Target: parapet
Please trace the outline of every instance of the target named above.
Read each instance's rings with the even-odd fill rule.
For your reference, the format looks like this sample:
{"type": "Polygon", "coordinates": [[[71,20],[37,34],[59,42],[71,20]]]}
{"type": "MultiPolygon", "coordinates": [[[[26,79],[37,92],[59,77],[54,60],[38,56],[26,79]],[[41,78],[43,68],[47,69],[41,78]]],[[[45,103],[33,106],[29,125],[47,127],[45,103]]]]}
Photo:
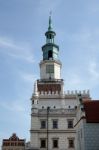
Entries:
{"type": "Polygon", "coordinates": [[[85,90],[81,91],[82,90],[76,91],[78,90],[72,91],[68,90],[63,94],[68,95],[79,95],[77,94],[86,95],[90,95],[90,94],[89,90],[85,90]]]}

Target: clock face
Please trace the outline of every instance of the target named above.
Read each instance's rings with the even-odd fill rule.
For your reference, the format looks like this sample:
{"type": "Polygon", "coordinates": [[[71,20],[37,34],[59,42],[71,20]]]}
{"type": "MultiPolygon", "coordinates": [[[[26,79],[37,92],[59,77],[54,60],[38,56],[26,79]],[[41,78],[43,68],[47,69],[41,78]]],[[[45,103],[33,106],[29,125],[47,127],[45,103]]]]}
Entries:
{"type": "Polygon", "coordinates": [[[46,65],[46,73],[54,73],[54,65],[46,65]]]}

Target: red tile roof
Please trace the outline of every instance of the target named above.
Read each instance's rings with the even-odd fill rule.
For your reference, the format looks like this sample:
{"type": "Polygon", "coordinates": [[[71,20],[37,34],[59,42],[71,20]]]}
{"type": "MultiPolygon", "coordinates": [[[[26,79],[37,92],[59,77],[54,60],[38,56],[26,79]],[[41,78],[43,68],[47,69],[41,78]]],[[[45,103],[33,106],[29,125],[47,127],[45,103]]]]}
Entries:
{"type": "Polygon", "coordinates": [[[88,101],[84,102],[84,107],[86,118],[86,122],[89,123],[99,123],[99,100],[91,100],[93,101],[88,101]]]}

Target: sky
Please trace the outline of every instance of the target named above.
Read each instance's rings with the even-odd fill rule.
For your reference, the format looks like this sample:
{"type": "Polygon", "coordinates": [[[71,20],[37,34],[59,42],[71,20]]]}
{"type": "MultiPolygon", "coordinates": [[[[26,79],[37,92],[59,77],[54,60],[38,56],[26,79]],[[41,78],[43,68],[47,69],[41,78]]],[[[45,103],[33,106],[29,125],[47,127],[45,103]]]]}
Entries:
{"type": "Polygon", "coordinates": [[[64,86],[65,91],[70,90],[90,90],[90,95],[93,100],[99,99],[99,0],[0,0],[0,145],[3,138],[8,138],[13,134],[11,133],[16,133],[20,138],[24,138],[28,141],[30,137],[30,132],[29,134],[30,126],[31,98],[33,91],[34,81],[40,78],[39,71],[39,63],[42,59],[42,52],[41,48],[45,43],[45,33],[48,28],[48,24],[49,12],[52,11],[52,18],[53,30],[56,32],[55,43],[60,46],[59,57],[62,63],[61,77],[64,81],[65,85],[64,86]]]}

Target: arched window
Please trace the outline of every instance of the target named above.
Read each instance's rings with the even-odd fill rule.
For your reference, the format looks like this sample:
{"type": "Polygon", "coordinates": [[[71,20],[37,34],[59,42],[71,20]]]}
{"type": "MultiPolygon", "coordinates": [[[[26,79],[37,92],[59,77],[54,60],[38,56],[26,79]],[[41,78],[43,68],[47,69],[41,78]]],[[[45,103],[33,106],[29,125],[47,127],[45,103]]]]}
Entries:
{"type": "Polygon", "coordinates": [[[51,58],[52,58],[52,50],[49,50],[48,53],[48,59],[51,58]]]}

